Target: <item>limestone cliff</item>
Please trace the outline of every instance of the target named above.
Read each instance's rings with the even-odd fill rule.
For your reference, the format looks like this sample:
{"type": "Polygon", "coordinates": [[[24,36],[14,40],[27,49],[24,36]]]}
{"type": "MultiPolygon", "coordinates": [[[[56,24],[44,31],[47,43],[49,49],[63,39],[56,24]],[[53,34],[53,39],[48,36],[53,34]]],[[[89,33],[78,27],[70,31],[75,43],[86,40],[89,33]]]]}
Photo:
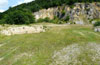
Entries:
{"type": "Polygon", "coordinates": [[[97,18],[100,18],[100,3],[76,3],[72,6],[74,7],[67,6],[69,5],[64,5],[60,6],[47,9],[43,9],[39,11],[34,13],[36,19],[48,17],[51,19],[55,18],[53,17],[56,16],[61,19],[66,19],[67,15],[68,16],[70,17],[70,21],[71,21],[77,24],[82,24],[89,23],[89,20],[97,18]]]}

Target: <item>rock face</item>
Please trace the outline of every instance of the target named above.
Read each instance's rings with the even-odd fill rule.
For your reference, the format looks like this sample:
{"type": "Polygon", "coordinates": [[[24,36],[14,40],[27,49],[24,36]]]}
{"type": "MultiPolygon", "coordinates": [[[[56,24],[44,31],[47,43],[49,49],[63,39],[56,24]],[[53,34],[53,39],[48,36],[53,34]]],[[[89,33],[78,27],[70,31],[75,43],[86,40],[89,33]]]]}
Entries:
{"type": "Polygon", "coordinates": [[[53,19],[54,16],[53,11],[54,13],[54,8],[50,8],[48,9],[44,9],[34,13],[36,19],[43,18],[43,19],[47,17],[50,17],[48,18],[53,19]]]}
{"type": "Polygon", "coordinates": [[[100,32],[100,26],[98,26],[94,28],[95,33],[96,32],[100,32]]]}
{"type": "Polygon", "coordinates": [[[53,17],[56,16],[61,19],[64,19],[65,20],[68,15],[70,17],[70,21],[71,21],[77,24],[85,24],[86,22],[86,24],[90,22],[88,21],[89,19],[100,18],[100,3],[76,3],[72,6],[74,7],[69,7],[68,5],[64,5],[52,8],[47,9],[43,9],[39,11],[34,13],[36,19],[48,17],[51,19],[55,18],[53,17]]]}
{"type": "Polygon", "coordinates": [[[45,32],[45,28],[44,30],[43,26],[22,26],[20,27],[10,27],[4,30],[1,30],[0,33],[4,35],[8,35],[21,34],[25,34],[28,33],[26,34],[32,33],[36,33],[45,32]]]}

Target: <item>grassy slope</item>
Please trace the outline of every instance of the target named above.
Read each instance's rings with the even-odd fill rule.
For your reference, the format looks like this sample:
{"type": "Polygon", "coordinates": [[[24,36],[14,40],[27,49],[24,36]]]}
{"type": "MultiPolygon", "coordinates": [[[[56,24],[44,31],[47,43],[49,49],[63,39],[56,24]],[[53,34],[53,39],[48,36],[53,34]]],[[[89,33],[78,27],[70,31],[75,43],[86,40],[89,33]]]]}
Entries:
{"type": "Polygon", "coordinates": [[[0,63],[0,65],[48,65],[52,62],[52,58],[50,57],[52,57],[55,50],[59,50],[63,48],[68,46],[68,45],[76,43],[78,44],[85,43],[83,44],[91,42],[98,43],[100,43],[100,35],[99,35],[100,33],[94,32],[93,31],[91,27],[92,26],[79,26],[71,25],[73,26],[51,27],[50,29],[43,33],[37,34],[26,34],[20,35],[8,36],[10,37],[0,35],[0,60],[1,58],[0,63]]]}

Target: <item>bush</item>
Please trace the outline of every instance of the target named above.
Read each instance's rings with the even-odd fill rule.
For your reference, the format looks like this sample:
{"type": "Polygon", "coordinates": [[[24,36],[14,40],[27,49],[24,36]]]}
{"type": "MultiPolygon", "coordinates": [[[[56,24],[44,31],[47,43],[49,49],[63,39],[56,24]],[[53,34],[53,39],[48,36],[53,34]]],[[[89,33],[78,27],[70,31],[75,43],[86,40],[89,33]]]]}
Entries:
{"type": "Polygon", "coordinates": [[[44,22],[51,22],[50,18],[48,17],[47,16],[44,20],[44,22]]]}
{"type": "Polygon", "coordinates": [[[28,11],[14,10],[16,11],[9,12],[9,13],[5,15],[4,20],[5,18],[5,23],[8,24],[29,24],[34,22],[35,20],[34,16],[28,11]]]}
{"type": "Polygon", "coordinates": [[[45,21],[41,18],[40,18],[36,21],[39,22],[43,22],[45,21]]]}
{"type": "Polygon", "coordinates": [[[56,16],[54,16],[54,19],[52,21],[53,23],[58,24],[63,24],[68,22],[64,21],[66,20],[60,19],[56,16]]]}
{"type": "Polygon", "coordinates": [[[41,18],[38,19],[37,22],[47,22],[51,23],[60,24],[67,23],[68,19],[69,21],[69,16],[67,16],[66,20],[62,20],[64,19],[60,20],[57,16],[54,16],[54,19],[51,20],[51,19],[47,17],[43,19],[41,18]]]}
{"type": "Polygon", "coordinates": [[[59,18],[56,16],[54,16],[54,19],[52,21],[53,23],[58,24],[59,22],[59,18]]]}
{"type": "Polygon", "coordinates": [[[99,21],[94,24],[95,28],[96,26],[100,26],[100,21],[99,21]]]}
{"type": "Polygon", "coordinates": [[[66,17],[65,21],[69,21],[70,17],[71,16],[66,16],[66,17]]]}
{"type": "Polygon", "coordinates": [[[65,19],[61,19],[61,23],[67,23],[69,21],[70,17],[71,16],[66,16],[66,18],[65,19]]]}
{"type": "Polygon", "coordinates": [[[51,19],[47,17],[43,19],[41,18],[38,19],[37,22],[52,22],[52,20],[49,20],[51,19]]]}
{"type": "Polygon", "coordinates": [[[63,10],[62,13],[62,18],[64,16],[66,12],[63,10]]]}

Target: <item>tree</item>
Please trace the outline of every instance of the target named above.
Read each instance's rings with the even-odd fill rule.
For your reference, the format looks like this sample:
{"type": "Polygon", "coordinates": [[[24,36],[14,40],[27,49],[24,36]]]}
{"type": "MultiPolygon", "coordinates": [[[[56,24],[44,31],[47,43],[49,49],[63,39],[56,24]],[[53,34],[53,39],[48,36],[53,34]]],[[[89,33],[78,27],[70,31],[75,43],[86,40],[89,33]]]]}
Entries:
{"type": "Polygon", "coordinates": [[[34,16],[28,11],[14,10],[16,11],[10,12],[9,13],[5,15],[4,20],[5,18],[5,23],[8,24],[29,24],[34,22],[35,20],[34,16]]]}

